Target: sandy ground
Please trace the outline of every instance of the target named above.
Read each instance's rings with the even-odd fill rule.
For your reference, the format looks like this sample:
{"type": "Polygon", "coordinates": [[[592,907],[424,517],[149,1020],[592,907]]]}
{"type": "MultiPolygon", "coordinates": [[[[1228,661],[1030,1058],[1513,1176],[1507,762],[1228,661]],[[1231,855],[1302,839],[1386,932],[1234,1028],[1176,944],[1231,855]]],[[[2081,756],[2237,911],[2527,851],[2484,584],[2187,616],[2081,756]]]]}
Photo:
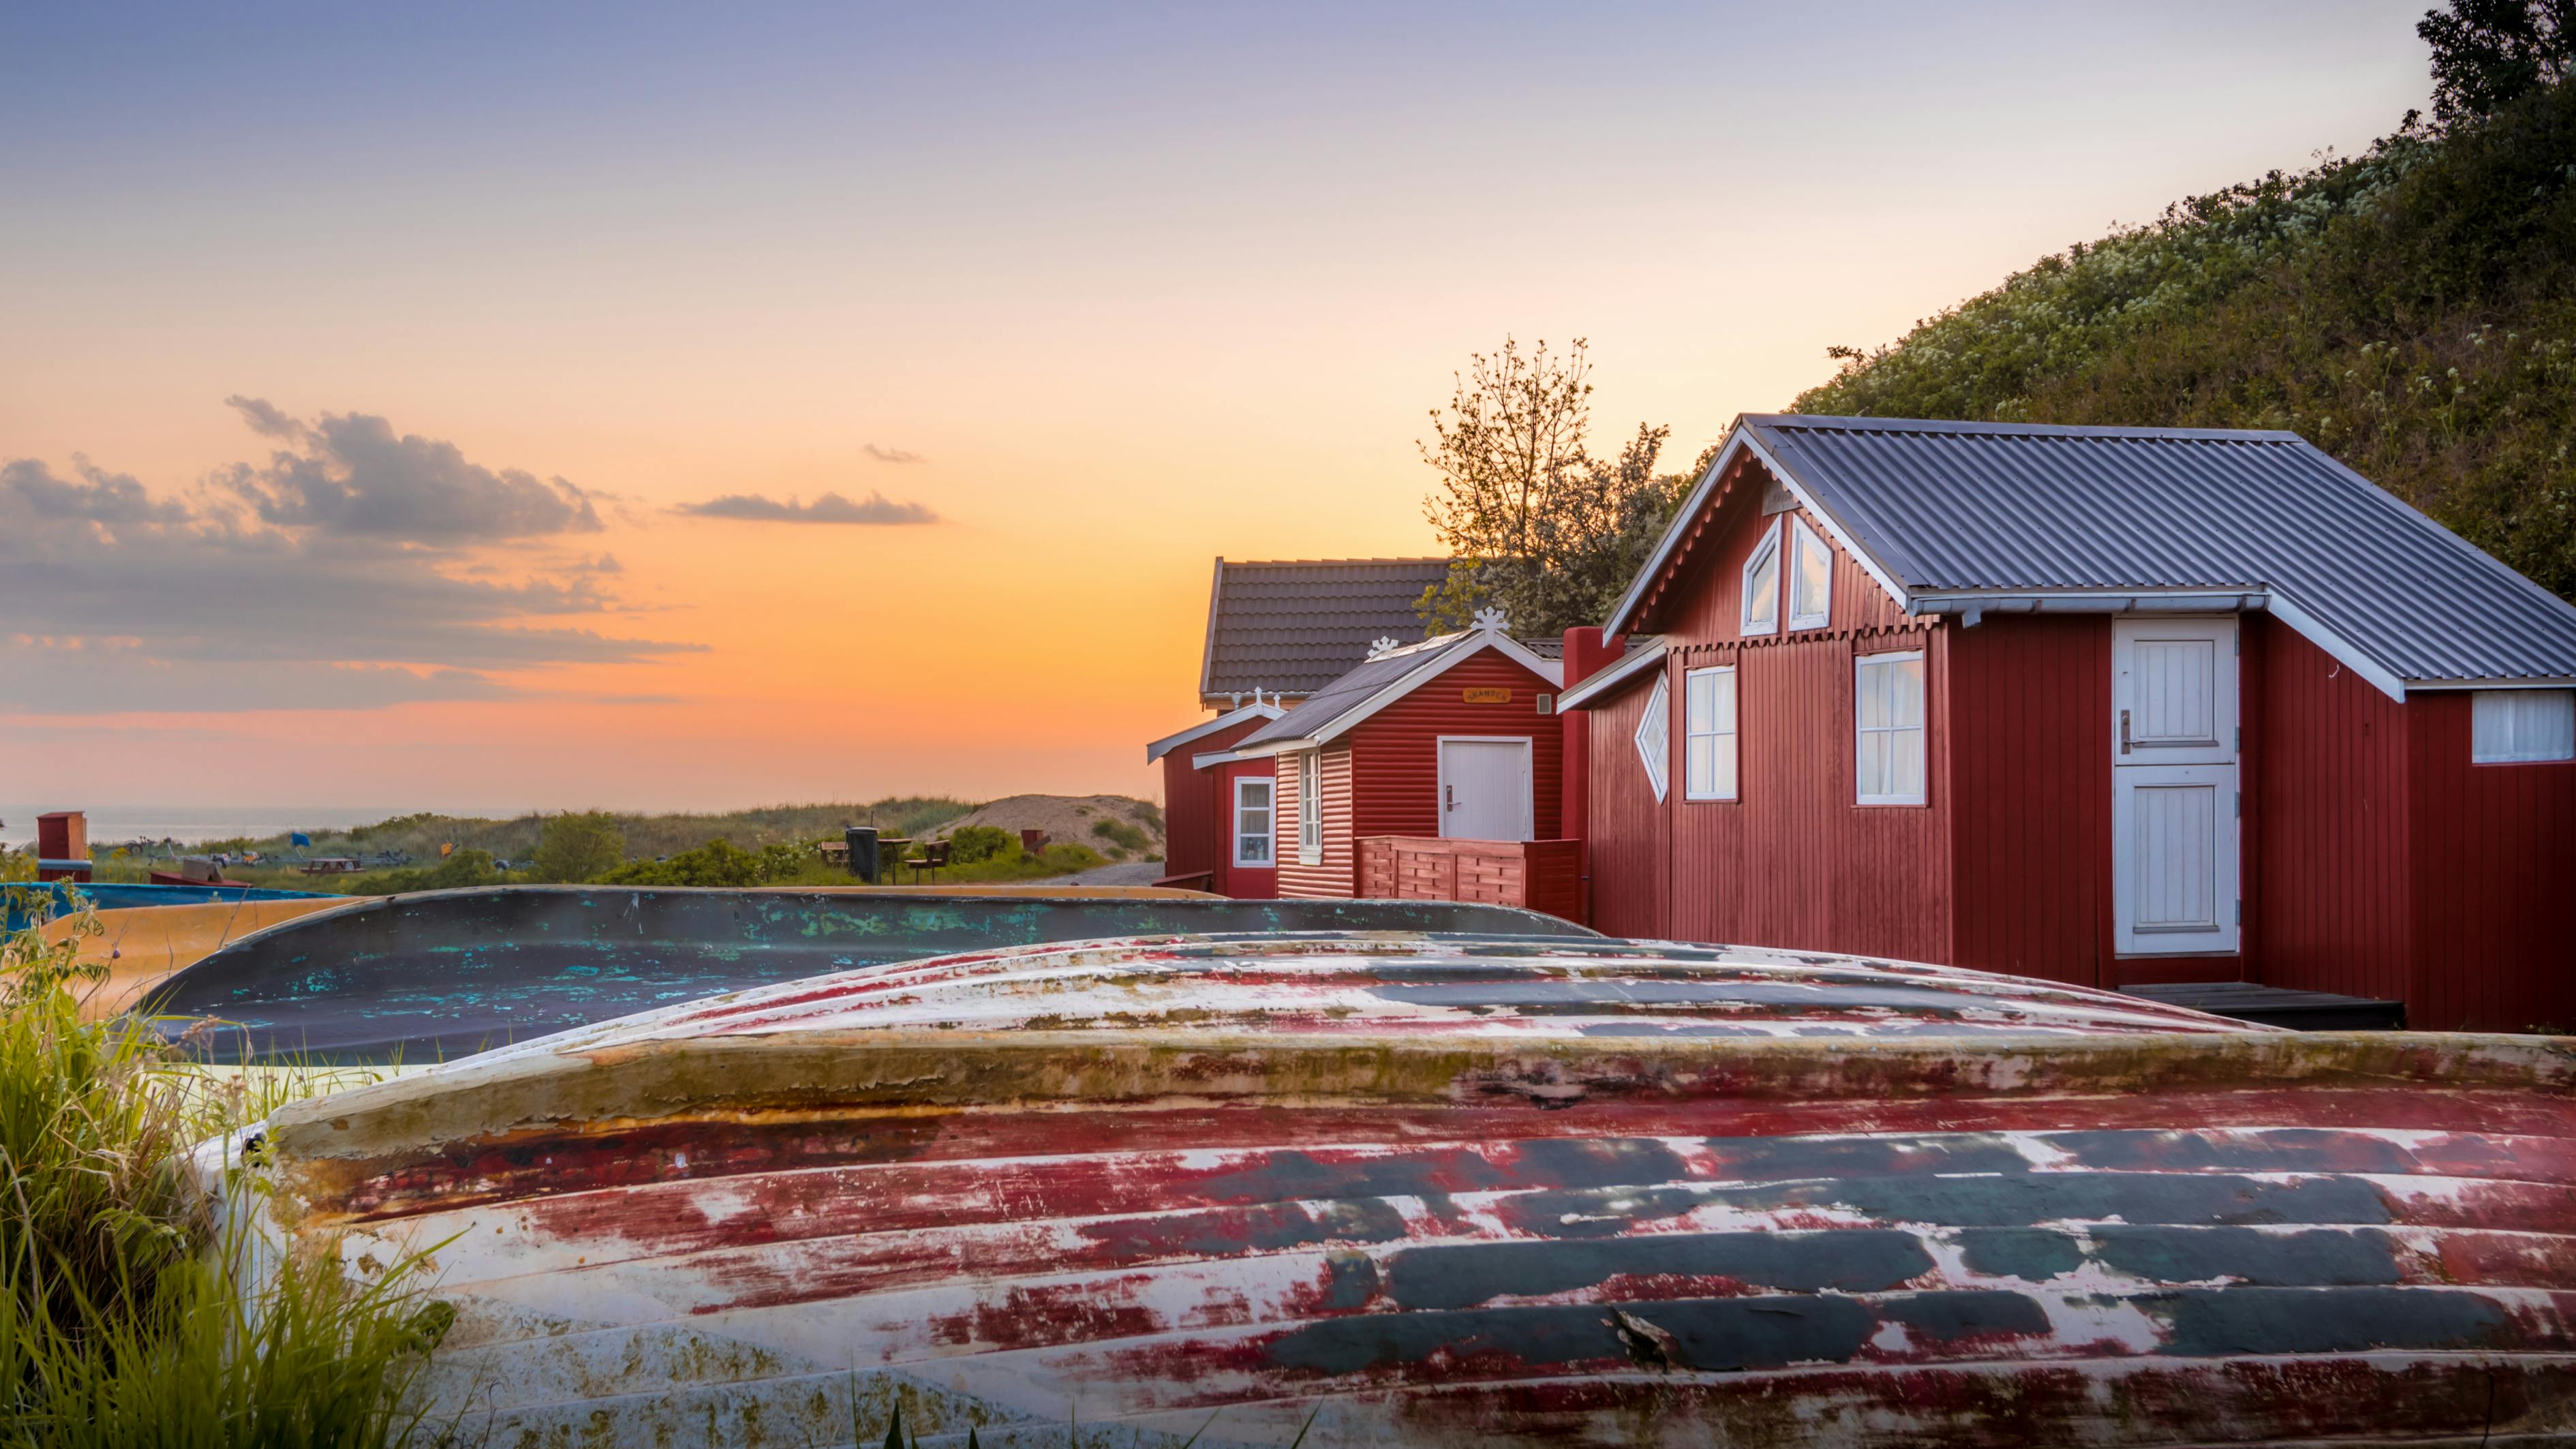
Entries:
{"type": "Polygon", "coordinates": [[[1092,833],[1100,820],[1113,819],[1143,830],[1152,841],[1147,853],[1161,855],[1164,849],[1163,832],[1153,823],[1135,813],[1148,802],[1115,795],[1072,797],[1048,795],[1019,795],[993,801],[935,831],[935,835],[943,839],[965,825],[989,825],[1012,831],[1037,828],[1048,832],[1050,843],[1079,843],[1105,853],[1112,843],[1092,833]]]}

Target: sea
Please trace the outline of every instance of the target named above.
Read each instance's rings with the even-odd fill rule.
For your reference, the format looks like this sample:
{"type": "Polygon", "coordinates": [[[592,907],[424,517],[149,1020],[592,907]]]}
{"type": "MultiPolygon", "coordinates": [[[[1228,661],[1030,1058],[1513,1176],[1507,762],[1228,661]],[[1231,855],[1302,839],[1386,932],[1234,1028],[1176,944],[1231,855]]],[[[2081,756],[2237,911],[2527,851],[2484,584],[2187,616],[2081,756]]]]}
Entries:
{"type": "MultiPolygon", "coordinates": [[[[172,840],[185,844],[242,837],[262,838],[287,832],[350,828],[407,813],[400,807],[205,807],[143,806],[90,808],[86,811],[88,839],[95,845],[111,845],[135,839],[172,840]]],[[[34,844],[37,814],[63,806],[0,805],[0,842],[21,850],[34,844]]]]}

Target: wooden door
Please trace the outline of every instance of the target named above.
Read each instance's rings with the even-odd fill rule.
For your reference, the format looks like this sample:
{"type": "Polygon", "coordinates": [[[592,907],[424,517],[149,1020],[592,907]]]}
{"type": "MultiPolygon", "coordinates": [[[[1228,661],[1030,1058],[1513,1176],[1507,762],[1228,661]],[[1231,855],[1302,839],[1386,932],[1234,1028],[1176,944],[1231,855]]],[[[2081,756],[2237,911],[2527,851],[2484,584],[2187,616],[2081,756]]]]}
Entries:
{"type": "Polygon", "coordinates": [[[2112,722],[2115,948],[2122,955],[2226,954],[2239,950],[2241,927],[2237,620],[2232,617],[2125,617],[2114,620],[2112,722]]]}
{"type": "Polygon", "coordinates": [[[1438,741],[1441,835],[1445,838],[1522,841],[1532,838],[1534,815],[1532,743],[1528,738],[1443,738],[1438,741]]]}

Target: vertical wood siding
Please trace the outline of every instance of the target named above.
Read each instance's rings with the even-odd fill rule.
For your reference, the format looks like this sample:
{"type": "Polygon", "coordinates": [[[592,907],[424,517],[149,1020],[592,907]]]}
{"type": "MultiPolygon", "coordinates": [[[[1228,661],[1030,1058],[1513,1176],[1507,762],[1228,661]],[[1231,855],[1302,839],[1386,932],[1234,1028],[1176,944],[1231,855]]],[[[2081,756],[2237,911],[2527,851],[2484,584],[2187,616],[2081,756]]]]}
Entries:
{"type": "Polygon", "coordinates": [[[2405,705],[2409,783],[2408,820],[2414,901],[2408,1025],[2421,1029],[2576,1032],[2576,762],[2471,764],[2471,695],[2418,692],[2405,705]]]}
{"type": "Polygon", "coordinates": [[[1669,937],[1663,906],[1663,886],[1670,868],[1664,812],[1656,801],[1632,740],[1653,685],[1650,677],[1633,680],[1591,713],[1588,735],[1588,809],[1584,858],[1593,927],[1610,935],[1654,939],[1669,937]]]}
{"type": "Polygon", "coordinates": [[[2260,768],[2248,772],[2249,812],[2262,826],[2245,855],[2249,881],[2247,934],[2260,979],[2267,985],[2406,1000],[2410,925],[2407,852],[2406,737],[2410,712],[2277,620],[2249,615],[2245,626],[2262,636],[2260,674],[2248,670],[2248,693],[2260,698],[2246,722],[2260,768]]]}
{"type": "Polygon", "coordinates": [[[2116,985],[2104,966],[2111,956],[2110,622],[2107,617],[1989,615],[1977,628],[1951,630],[1948,657],[1954,793],[1954,943],[1951,964],[2086,985],[2116,985]]]}
{"type": "MultiPolygon", "coordinates": [[[[1213,768],[1203,773],[1219,777],[1218,817],[1222,826],[1218,844],[1217,891],[1230,897],[1244,899],[1270,899],[1279,895],[1276,869],[1238,866],[1233,863],[1235,781],[1246,778],[1274,778],[1274,811],[1279,789],[1294,790],[1293,771],[1283,777],[1274,760],[1249,760],[1213,768]]],[[[1279,841],[1274,814],[1273,848],[1275,861],[1279,841]]]]}
{"type": "Polygon", "coordinates": [[[1278,857],[1277,890],[1281,897],[1354,897],[1356,890],[1356,868],[1351,821],[1352,750],[1345,740],[1321,750],[1323,822],[1321,864],[1312,866],[1301,864],[1297,852],[1300,806],[1292,756],[1280,756],[1276,766],[1278,809],[1275,848],[1278,857]]]}
{"type": "Polygon", "coordinates": [[[1202,771],[1191,768],[1194,755],[1228,750],[1265,721],[1250,719],[1174,749],[1162,757],[1166,833],[1164,875],[1218,871],[1231,854],[1225,833],[1230,830],[1230,786],[1223,781],[1224,767],[1202,771]]]}
{"type": "MultiPolygon", "coordinates": [[[[1792,514],[1759,515],[1760,487],[1746,486],[1720,507],[1713,538],[1663,607],[1661,623],[1669,645],[1671,787],[1664,808],[1670,845],[1669,932],[1676,939],[1857,952],[1940,962],[1952,952],[1948,633],[1930,618],[1907,619],[1853,558],[1834,546],[1831,608],[1826,628],[1786,632],[1765,636],[1742,637],[1739,630],[1742,566],[1767,528],[1783,529],[1783,575],[1794,556],[1785,529],[1792,514]],[[1856,803],[1853,678],[1856,655],[1912,649],[1925,651],[1926,797],[1925,806],[1861,806],[1856,803]],[[1684,672],[1729,663],[1737,668],[1739,799],[1730,803],[1685,800],[1684,672]]],[[[1634,716],[1615,738],[1627,749],[1634,716]]]]}

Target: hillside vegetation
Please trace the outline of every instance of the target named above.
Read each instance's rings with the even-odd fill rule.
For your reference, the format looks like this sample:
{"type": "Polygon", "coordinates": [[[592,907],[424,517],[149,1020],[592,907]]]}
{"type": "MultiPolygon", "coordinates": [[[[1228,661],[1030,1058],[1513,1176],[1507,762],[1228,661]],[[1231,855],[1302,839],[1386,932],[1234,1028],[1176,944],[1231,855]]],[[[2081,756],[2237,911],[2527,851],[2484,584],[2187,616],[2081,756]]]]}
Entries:
{"type": "Polygon", "coordinates": [[[2294,430],[2561,596],[2576,597],[2576,116],[2576,86],[2557,83],[2526,94],[2490,114],[2436,128],[2414,118],[2368,151],[2178,202],[2156,221],[2054,254],[1871,354],[1838,347],[1843,373],[1795,400],[1798,412],[1870,416],[2294,430]]]}

